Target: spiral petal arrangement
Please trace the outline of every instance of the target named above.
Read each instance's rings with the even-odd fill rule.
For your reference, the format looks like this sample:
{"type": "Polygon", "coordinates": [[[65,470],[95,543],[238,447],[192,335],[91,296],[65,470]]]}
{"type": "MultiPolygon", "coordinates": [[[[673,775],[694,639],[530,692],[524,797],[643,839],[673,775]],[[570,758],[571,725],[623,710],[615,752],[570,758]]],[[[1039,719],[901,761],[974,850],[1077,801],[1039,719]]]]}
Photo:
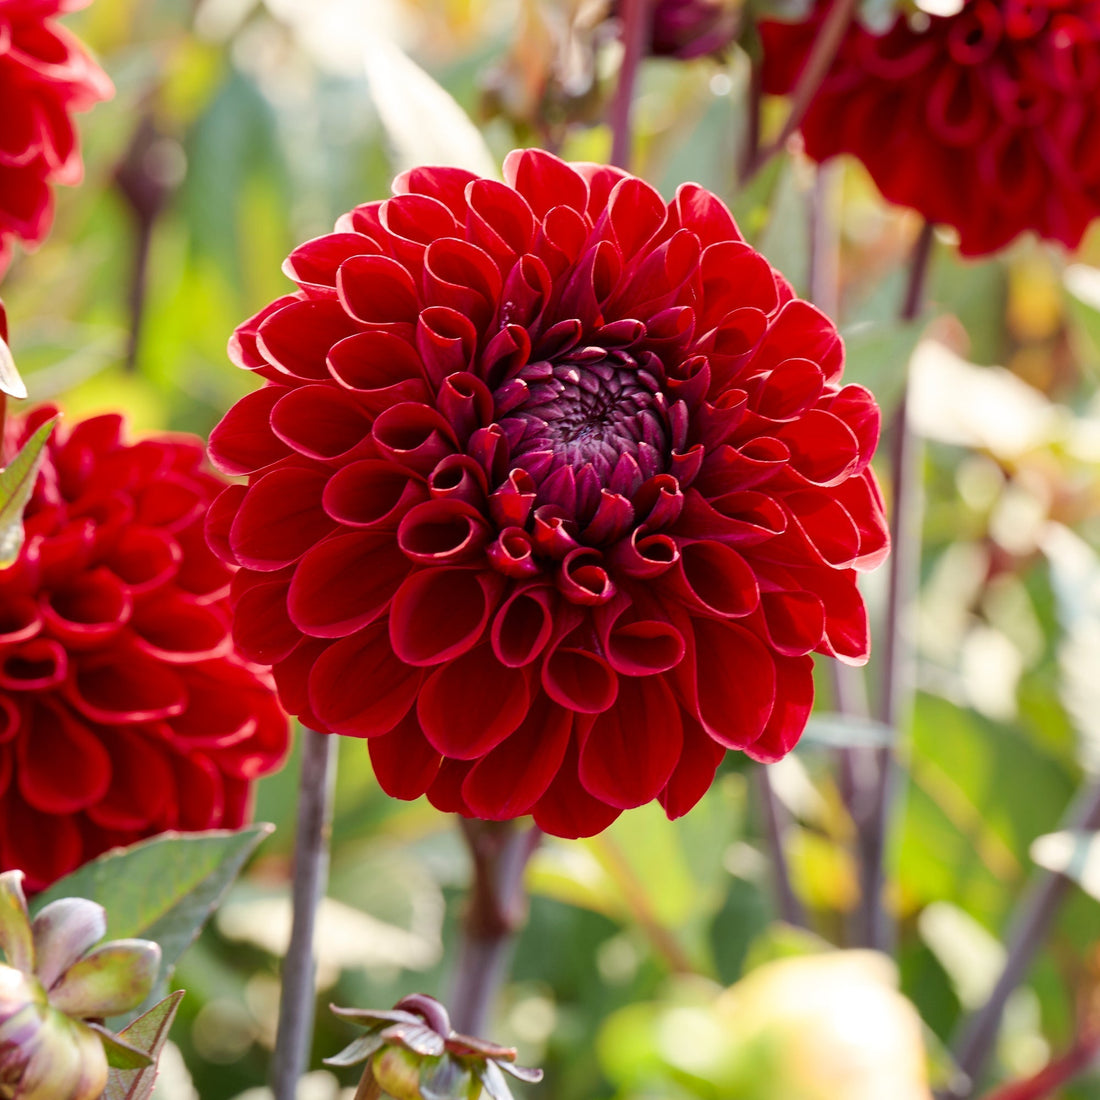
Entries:
{"type": "Polygon", "coordinates": [[[744,242],[723,203],[697,185],[682,186],[671,204],[630,174],[530,150],[508,156],[503,183],[451,168],[418,168],[396,179],[393,198],[355,208],[330,234],[300,246],[284,267],[299,288],[242,325],[231,342],[232,359],[264,382],[232,408],[211,436],[210,453],[222,471],[248,479],[225,490],[209,511],[207,533],[215,552],[241,568],[231,581],[235,641],[248,658],[271,665],[285,707],[313,729],[366,738],[377,778],[388,793],[487,820],[531,814],[544,830],[562,836],[591,835],[624,810],[657,799],[671,817],[683,814],[704,795],[727,748],[773,762],[796,744],[812,706],[812,652],[859,664],[868,656],[868,631],[855,573],[882,560],[888,542],[878,488],[868,466],[879,432],[879,410],[865,389],[839,385],[844,351],[834,327],[744,242]]]}

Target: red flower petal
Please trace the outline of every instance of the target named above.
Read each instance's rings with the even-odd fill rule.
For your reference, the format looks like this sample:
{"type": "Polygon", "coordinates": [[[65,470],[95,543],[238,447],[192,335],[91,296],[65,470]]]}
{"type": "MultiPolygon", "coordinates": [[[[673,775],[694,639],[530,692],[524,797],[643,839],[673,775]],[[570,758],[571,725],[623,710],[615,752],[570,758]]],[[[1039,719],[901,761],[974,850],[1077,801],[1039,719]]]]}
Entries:
{"type": "Polygon", "coordinates": [[[372,766],[382,790],[391,797],[409,800],[419,797],[425,793],[438,773],[442,757],[424,736],[414,713],[411,713],[389,733],[370,738],[368,745],[372,766]]]}
{"type": "Polygon", "coordinates": [[[546,791],[563,760],[569,741],[574,718],[571,712],[554,704],[545,696],[540,695],[532,705],[523,722],[517,730],[476,762],[462,784],[462,796],[468,809],[478,817],[490,820],[506,820],[527,814],[546,791]]]}
{"type": "Polygon", "coordinates": [[[327,731],[369,737],[388,733],[410,712],[424,675],[419,668],[411,667],[393,652],[384,624],[375,624],[356,635],[333,643],[315,662],[309,675],[309,695],[312,709],[327,731]]]}
{"type": "Polygon", "coordinates": [[[520,670],[507,669],[497,662],[489,646],[484,644],[465,653],[446,665],[433,671],[424,684],[417,703],[417,712],[424,735],[441,754],[461,760],[470,760],[484,755],[517,729],[526,715],[530,697],[527,676],[520,670]],[[487,683],[494,685],[491,693],[484,690],[487,683]]]}
{"type": "Polygon", "coordinates": [[[288,592],[288,612],[291,619],[303,633],[320,638],[345,637],[370,624],[385,611],[408,571],[408,561],[385,534],[372,531],[333,536],[309,550],[298,564],[288,592]]]}
{"type": "Polygon", "coordinates": [[[439,664],[457,657],[471,649],[481,638],[495,609],[501,584],[493,575],[445,568],[433,568],[411,575],[400,587],[394,597],[389,616],[389,637],[395,654],[402,661],[415,666],[439,664]]]}
{"type": "Polygon", "coordinates": [[[664,789],[680,757],[683,739],[679,705],[662,676],[620,677],[618,698],[615,707],[597,716],[585,730],[586,723],[582,723],[580,732],[579,779],[584,788],[602,802],[625,809],[651,801],[664,789]]]}

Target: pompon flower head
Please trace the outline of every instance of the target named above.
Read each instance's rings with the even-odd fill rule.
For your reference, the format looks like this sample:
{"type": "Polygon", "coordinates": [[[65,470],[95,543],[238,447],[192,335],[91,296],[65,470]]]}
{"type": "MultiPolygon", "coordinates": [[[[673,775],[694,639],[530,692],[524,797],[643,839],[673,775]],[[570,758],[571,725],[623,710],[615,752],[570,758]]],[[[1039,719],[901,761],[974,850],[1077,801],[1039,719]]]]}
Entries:
{"type": "MultiPolygon", "coordinates": [[[[1095,108],[1100,89],[1100,5],[1094,0],[967,0],[957,15],[919,16],[919,24],[900,15],[886,33],[876,34],[857,24],[852,26],[801,125],[808,154],[819,161],[848,152],[862,161],[887,200],[916,210],[931,222],[953,226],[959,233],[961,252],[970,256],[992,253],[1026,230],[1075,248],[1091,220],[1100,213],[1100,115],[1095,108]]],[[[803,24],[764,22],[759,26],[764,48],[763,85],[768,93],[783,94],[793,89],[830,4],[825,0],[803,24]]]]}
{"type": "Polygon", "coordinates": [[[113,95],[112,83],[72,34],[53,20],[54,16],[86,6],[87,0],[0,0],[0,166],[0,275],[8,265],[13,237],[35,245],[46,236],[53,218],[52,184],[78,185],[84,172],[77,135],[71,115],[113,95]]]}
{"type": "Polygon", "coordinates": [[[211,435],[211,455],[223,470],[249,479],[226,490],[209,511],[207,535],[222,557],[241,566],[232,583],[235,638],[249,658],[270,663],[285,707],[317,730],[366,737],[380,785],[397,798],[427,796],[440,809],[492,820],[531,814],[544,830],[564,837],[597,833],[627,808],[658,799],[671,817],[685,813],[705,793],[727,748],[773,762],[795,745],[811,708],[813,651],[859,664],[868,654],[867,624],[854,573],[881,561],[887,545],[881,502],[869,465],[879,430],[879,410],[865,389],[839,386],[844,352],[835,328],[744,242],[723,203],[696,185],[684,185],[668,205],[647,184],[612,167],[565,163],[539,150],[509,154],[502,183],[452,168],[418,168],[397,178],[394,198],[359,207],[339,221],[336,232],[297,248],[285,267],[299,288],[242,325],[231,342],[231,356],[265,383],[234,406],[211,435]]]}
{"type": "MultiPolygon", "coordinates": [[[[210,553],[202,536],[203,514],[225,483],[204,467],[202,445],[193,437],[161,435],[128,446],[121,437],[122,417],[108,414],[54,430],[25,517],[26,541],[14,566],[0,573],[0,868],[25,870],[29,889],[37,890],[107,849],[169,829],[237,828],[247,819],[251,781],[281,762],[287,747],[287,722],[264,675],[235,656],[231,645],[226,598],[231,571],[210,553]]],[[[6,455],[10,456],[55,410],[45,406],[7,425],[6,455]]]]}

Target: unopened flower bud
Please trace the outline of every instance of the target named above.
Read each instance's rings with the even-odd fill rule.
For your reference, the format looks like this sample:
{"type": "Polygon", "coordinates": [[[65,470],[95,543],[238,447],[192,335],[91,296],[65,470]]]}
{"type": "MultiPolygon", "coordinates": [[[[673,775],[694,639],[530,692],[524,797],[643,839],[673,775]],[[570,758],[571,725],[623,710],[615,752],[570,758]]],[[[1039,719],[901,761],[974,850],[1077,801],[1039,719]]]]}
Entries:
{"type": "Polygon", "coordinates": [[[387,1046],[376,1053],[372,1062],[372,1071],[378,1084],[384,1092],[395,1100],[420,1100],[420,1087],[421,1057],[404,1048],[387,1046]]]}
{"type": "Polygon", "coordinates": [[[107,1035],[99,1020],[137,1007],[151,991],[160,967],[160,947],[142,939],[116,941],[93,948],[107,928],[103,907],[84,899],[62,899],[47,905],[31,923],[22,888],[22,871],[0,873],[0,945],[10,965],[0,965],[0,1100],[99,1100],[107,1084],[108,1064],[101,1034],[107,1035]]]}
{"type": "Polygon", "coordinates": [[[394,1100],[477,1100],[483,1093],[499,1100],[510,1100],[511,1095],[501,1071],[528,1083],[541,1081],[542,1071],[514,1066],[515,1050],[455,1032],[444,1006],[426,995],[416,994],[403,998],[393,1009],[384,1011],[332,1008],[338,1015],[366,1026],[367,1032],[352,1042],[343,1052],[325,1061],[329,1065],[350,1066],[370,1059],[370,1071],[376,1086],[394,1100]]]}

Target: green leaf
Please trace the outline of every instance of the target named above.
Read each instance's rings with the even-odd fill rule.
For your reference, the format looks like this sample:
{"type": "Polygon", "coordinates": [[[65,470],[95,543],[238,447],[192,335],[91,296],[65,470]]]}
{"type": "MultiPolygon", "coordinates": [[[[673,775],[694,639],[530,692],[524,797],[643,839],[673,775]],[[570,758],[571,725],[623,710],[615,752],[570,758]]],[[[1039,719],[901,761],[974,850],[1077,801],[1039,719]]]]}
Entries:
{"type": "Polygon", "coordinates": [[[5,340],[0,336],[0,393],[19,399],[25,399],[27,395],[27,390],[19,374],[9,347],[5,340]]]}
{"type": "Polygon", "coordinates": [[[39,427],[8,466],[0,472],[0,569],[10,567],[17,559],[24,540],[23,513],[33,490],[42,459],[43,448],[58,418],[54,417],[39,427]]]}
{"type": "Polygon", "coordinates": [[[827,713],[812,717],[807,724],[800,743],[831,748],[852,747],[885,747],[894,743],[895,736],[891,726],[870,719],[836,713],[827,713]]]}
{"type": "Polygon", "coordinates": [[[268,824],[257,824],[237,832],[217,831],[187,834],[167,833],[124,849],[113,850],[68,875],[34,900],[35,911],[59,897],[78,896],[97,901],[108,911],[108,939],[139,938],[156,941],[163,951],[160,983],[164,984],[180,956],[196,937],[251,854],[273,828],[268,824]]]}
{"type": "Polygon", "coordinates": [[[142,1068],[133,1069],[111,1068],[102,1100],[148,1100],[152,1093],[157,1073],[157,1062],[179,1005],[184,995],[183,990],[174,992],[132,1023],[119,1034],[119,1038],[138,1051],[147,1054],[152,1063],[142,1068]]]}

